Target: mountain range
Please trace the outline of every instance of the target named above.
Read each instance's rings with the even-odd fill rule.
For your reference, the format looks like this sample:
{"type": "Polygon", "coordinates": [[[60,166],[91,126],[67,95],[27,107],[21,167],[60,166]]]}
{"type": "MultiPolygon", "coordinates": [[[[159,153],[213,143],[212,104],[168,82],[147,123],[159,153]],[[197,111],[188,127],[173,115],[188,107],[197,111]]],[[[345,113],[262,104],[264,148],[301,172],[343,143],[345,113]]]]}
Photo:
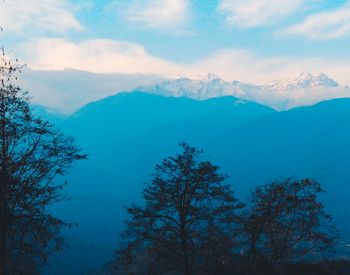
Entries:
{"type": "MultiPolygon", "coordinates": [[[[118,244],[119,233],[123,230],[126,216],[124,206],[133,202],[142,203],[141,196],[144,182],[148,181],[155,165],[165,157],[178,152],[178,143],[184,141],[196,147],[203,149],[205,158],[220,166],[228,176],[233,188],[242,201],[246,201],[250,191],[255,185],[266,183],[281,177],[311,177],[319,181],[326,191],[322,198],[340,232],[342,243],[350,243],[350,227],[348,223],[350,212],[348,201],[350,192],[350,99],[343,98],[324,101],[314,105],[283,111],[249,100],[227,94],[230,88],[246,84],[234,82],[230,84],[210,75],[206,79],[193,82],[187,79],[163,82],[146,91],[141,89],[132,92],[120,93],[88,104],[68,117],[54,117],[52,112],[45,114],[45,109],[39,109],[38,114],[52,121],[64,132],[76,138],[77,142],[89,156],[88,160],[75,165],[68,177],[60,180],[66,180],[70,183],[66,191],[72,200],[52,207],[52,211],[68,222],[76,222],[80,226],[64,232],[70,246],[67,250],[52,257],[50,261],[51,265],[43,270],[48,274],[80,274],[97,268],[112,259],[114,250],[118,244]],[[210,91],[209,87],[218,88],[217,96],[208,98],[204,95],[210,91]],[[194,99],[197,90],[203,93],[194,99]],[[224,86],[226,90],[219,90],[224,86]]],[[[295,81],[275,83],[259,88],[268,91],[270,86],[279,87],[281,92],[295,91],[295,85],[299,80],[299,85],[311,93],[315,89],[335,89],[339,86],[326,76],[309,77],[304,74],[295,81]]],[[[350,255],[346,245],[340,245],[340,253],[350,255]]]]}
{"type": "Polygon", "coordinates": [[[142,91],[146,93],[157,94],[165,96],[179,96],[202,100],[215,97],[232,96],[260,103],[279,110],[285,110],[301,106],[309,106],[321,101],[335,98],[350,97],[350,87],[340,85],[330,77],[323,74],[315,75],[305,72],[292,77],[258,85],[239,81],[226,81],[212,74],[209,74],[195,78],[179,77],[168,79],[156,75],[126,74],[96,74],[77,70],[49,71],[39,71],[26,69],[20,79],[20,87],[31,92],[34,103],[46,106],[62,114],[71,114],[90,102],[94,101],[122,92],[142,91]]]}
{"type": "Polygon", "coordinates": [[[196,80],[185,78],[180,78],[169,80],[153,85],[137,88],[137,90],[153,94],[158,94],[166,96],[185,97],[197,99],[205,99],[226,96],[232,96],[243,99],[254,101],[269,106],[278,110],[285,110],[301,106],[311,105],[324,100],[336,98],[350,97],[350,88],[347,86],[341,86],[334,80],[322,73],[315,76],[306,72],[304,72],[295,77],[283,79],[262,85],[257,85],[238,81],[228,82],[221,79],[213,74],[209,74],[196,80]]]}

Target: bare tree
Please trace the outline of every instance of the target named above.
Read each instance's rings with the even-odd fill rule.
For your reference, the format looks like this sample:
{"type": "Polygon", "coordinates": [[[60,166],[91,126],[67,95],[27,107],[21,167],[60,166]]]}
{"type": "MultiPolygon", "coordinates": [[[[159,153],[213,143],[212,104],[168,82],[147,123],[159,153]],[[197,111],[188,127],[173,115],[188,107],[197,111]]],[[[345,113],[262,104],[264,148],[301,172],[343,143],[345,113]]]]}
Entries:
{"type": "Polygon", "coordinates": [[[318,194],[323,191],[318,183],[309,179],[305,179],[298,181],[289,179],[279,182],[274,182],[270,184],[256,188],[251,197],[252,207],[245,223],[245,230],[248,240],[248,261],[249,273],[254,273],[253,270],[258,266],[260,274],[262,274],[262,265],[271,268],[283,263],[293,262],[303,259],[308,256],[316,257],[320,252],[324,252],[331,248],[336,235],[330,224],[331,217],[324,212],[324,208],[318,199],[318,194]]]}
{"type": "Polygon", "coordinates": [[[64,135],[55,129],[50,123],[35,116],[32,112],[27,94],[11,84],[12,81],[7,81],[17,69],[10,64],[3,61],[1,67],[2,81],[0,86],[0,274],[33,274],[37,271],[37,267],[40,262],[45,261],[48,255],[62,247],[62,240],[59,234],[61,228],[65,223],[52,215],[47,210],[47,205],[62,200],[61,190],[64,184],[60,184],[55,181],[56,176],[63,175],[71,165],[73,161],[85,158],[76,147],[72,138],[64,135]]]}
{"type": "Polygon", "coordinates": [[[235,225],[238,217],[237,211],[243,206],[234,197],[229,185],[223,183],[226,177],[218,172],[219,168],[208,162],[201,162],[197,160],[200,151],[185,144],[181,144],[183,150],[181,154],[164,159],[162,164],[156,166],[155,174],[151,182],[145,187],[144,194],[145,206],[132,205],[128,210],[132,220],[127,223],[128,227],[123,236],[124,244],[117,254],[119,267],[123,265],[127,270],[137,273],[147,272],[185,274],[197,274],[206,270],[214,261],[218,261],[223,265],[236,245],[235,225]]]}

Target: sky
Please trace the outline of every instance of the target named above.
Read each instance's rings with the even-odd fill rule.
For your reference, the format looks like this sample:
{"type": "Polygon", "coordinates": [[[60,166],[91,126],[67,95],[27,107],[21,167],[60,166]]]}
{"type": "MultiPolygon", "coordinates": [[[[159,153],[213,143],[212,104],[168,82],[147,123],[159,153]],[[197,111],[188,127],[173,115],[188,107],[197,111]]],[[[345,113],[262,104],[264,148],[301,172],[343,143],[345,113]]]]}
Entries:
{"type": "Polygon", "coordinates": [[[72,69],[97,74],[124,74],[161,75],[167,77],[186,76],[194,78],[209,72],[229,81],[236,80],[261,84],[285,77],[296,75],[304,71],[316,74],[322,71],[343,85],[349,85],[350,59],[350,1],[338,0],[170,0],[101,0],[97,1],[81,0],[7,0],[0,2],[0,24],[4,30],[0,35],[1,43],[10,55],[18,57],[27,64],[29,70],[55,72],[66,69],[72,69]]]}

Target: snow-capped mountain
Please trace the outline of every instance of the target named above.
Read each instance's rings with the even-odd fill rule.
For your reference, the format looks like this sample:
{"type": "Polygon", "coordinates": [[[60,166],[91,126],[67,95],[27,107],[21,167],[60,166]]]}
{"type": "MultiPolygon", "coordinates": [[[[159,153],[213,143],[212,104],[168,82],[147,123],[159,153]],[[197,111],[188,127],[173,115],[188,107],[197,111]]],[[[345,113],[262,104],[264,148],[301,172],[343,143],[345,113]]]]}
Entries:
{"type": "Polygon", "coordinates": [[[148,86],[137,88],[138,91],[169,96],[180,97],[185,97],[197,99],[205,99],[217,97],[227,96],[231,96],[242,97],[246,96],[247,92],[251,90],[259,90],[261,87],[256,85],[237,81],[233,81],[232,83],[225,81],[214,75],[209,73],[208,75],[199,77],[198,79],[193,79],[182,77],[175,79],[168,80],[158,84],[152,86],[148,86]]]}
{"type": "Polygon", "coordinates": [[[171,80],[165,81],[161,83],[151,86],[138,88],[138,90],[144,92],[169,96],[180,97],[185,97],[199,99],[205,99],[215,97],[221,97],[227,95],[244,95],[244,92],[241,88],[241,91],[231,84],[232,83],[227,82],[212,74],[208,74],[207,76],[203,77],[203,76],[198,79],[192,79],[183,77],[171,80]]]}
{"type": "Polygon", "coordinates": [[[225,81],[214,75],[210,74],[194,79],[183,77],[169,80],[150,86],[141,87],[137,89],[138,91],[167,96],[181,97],[185,97],[197,99],[205,99],[226,96],[232,96],[248,100],[252,100],[269,106],[281,110],[289,109],[294,107],[313,104],[323,100],[342,97],[350,97],[350,91],[349,87],[342,87],[334,80],[322,73],[315,76],[309,73],[304,72],[299,75],[294,77],[272,82],[265,85],[258,85],[236,81],[231,82],[225,81]]]}
{"type": "Polygon", "coordinates": [[[322,73],[316,76],[306,72],[304,72],[299,75],[293,78],[289,78],[278,81],[273,82],[263,86],[263,89],[267,90],[278,91],[288,91],[297,89],[314,88],[316,87],[331,88],[339,87],[339,84],[334,80],[322,73]]]}

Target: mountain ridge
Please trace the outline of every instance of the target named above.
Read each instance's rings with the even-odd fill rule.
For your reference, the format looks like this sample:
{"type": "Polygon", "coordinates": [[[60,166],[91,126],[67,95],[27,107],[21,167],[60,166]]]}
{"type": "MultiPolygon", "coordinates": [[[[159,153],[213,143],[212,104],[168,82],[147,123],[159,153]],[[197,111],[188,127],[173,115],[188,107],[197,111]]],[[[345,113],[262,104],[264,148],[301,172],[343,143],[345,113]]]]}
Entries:
{"type": "Polygon", "coordinates": [[[166,96],[185,97],[197,99],[201,100],[211,98],[226,96],[232,96],[246,100],[253,101],[280,110],[287,110],[295,107],[311,105],[324,100],[342,97],[350,97],[350,88],[346,86],[341,86],[333,79],[322,73],[315,76],[307,72],[303,72],[297,76],[268,83],[263,85],[259,85],[237,81],[228,82],[210,73],[197,79],[193,79],[186,77],[181,77],[164,81],[154,85],[138,87],[136,90],[148,93],[166,96]]]}

